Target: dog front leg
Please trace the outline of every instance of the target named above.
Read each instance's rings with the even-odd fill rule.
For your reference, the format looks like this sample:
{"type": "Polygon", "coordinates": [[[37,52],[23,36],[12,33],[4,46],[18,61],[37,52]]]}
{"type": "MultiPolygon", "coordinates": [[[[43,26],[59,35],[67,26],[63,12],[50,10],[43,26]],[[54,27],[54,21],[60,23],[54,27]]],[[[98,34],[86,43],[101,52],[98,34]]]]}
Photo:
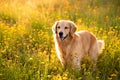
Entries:
{"type": "Polygon", "coordinates": [[[62,56],[60,60],[60,61],[64,69],[66,69],[67,65],[67,64],[64,58],[62,56]]]}
{"type": "Polygon", "coordinates": [[[79,56],[74,56],[73,61],[73,69],[76,68],[74,69],[80,70],[81,69],[80,62],[80,58],[77,57],[79,56]]]}

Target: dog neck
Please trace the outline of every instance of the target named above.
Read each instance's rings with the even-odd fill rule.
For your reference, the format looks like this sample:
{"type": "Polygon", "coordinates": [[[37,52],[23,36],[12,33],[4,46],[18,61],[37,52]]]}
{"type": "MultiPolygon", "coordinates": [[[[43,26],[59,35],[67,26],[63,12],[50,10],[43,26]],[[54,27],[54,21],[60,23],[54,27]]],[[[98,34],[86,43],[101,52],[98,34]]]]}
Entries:
{"type": "Polygon", "coordinates": [[[61,40],[56,34],[56,38],[55,38],[59,47],[61,47],[60,49],[63,49],[63,50],[61,50],[64,54],[64,50],[65,49],[61,48],[64,46],[65,48],[69,48],[68,47],[71,43],[73,41],[73,37],[70,35],[69,35],[63,40],[61,40]]]}
{"type": "Polygon", "coordinates": [[[74,40],[73,36],[74,38],[74,36],[69,35],[66,37],[67,38],[62,41],[60,39],[56,34],[55,36],[56,46],[60,46],[58,48],[61,54],[61,56],[64,56],[62,57],[67,58],[69,55],[71,51],[69,48],[70,48],[74,45],[70,46],[71,44],[74,40]]]}

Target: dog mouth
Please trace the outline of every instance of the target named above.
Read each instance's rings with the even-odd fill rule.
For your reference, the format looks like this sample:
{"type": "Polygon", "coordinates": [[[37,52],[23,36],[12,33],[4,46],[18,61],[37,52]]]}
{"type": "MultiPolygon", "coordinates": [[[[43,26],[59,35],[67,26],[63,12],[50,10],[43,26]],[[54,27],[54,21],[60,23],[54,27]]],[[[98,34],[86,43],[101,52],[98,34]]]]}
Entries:
{"type": "Polygon", "coordinates": [[[64,36],[66,37],[60,36],[60,38],[62,41],[66,39],[68,36],[69,35],[64,36]]]}

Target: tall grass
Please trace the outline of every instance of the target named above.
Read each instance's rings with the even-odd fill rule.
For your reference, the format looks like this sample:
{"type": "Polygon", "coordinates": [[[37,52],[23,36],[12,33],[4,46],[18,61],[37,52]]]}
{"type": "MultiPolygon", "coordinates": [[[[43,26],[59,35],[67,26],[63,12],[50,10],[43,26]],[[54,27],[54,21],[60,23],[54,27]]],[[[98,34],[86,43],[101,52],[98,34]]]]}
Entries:
{"type": "Polygon", "coordinates": [[[108,0],[110,1],[104,0],[62,0],[58,1],[54,0],[19,0],[1,0],[0,3],[0,80],[63,80],[115,80],[119,80],[120,78],[120,46],[119,48],[120,42],[120,2],[119,0],[113,1],[115,0],[108,0]],[[73,21],[76,23],[78,30],[87,30],[94,33],[97,37],[99,39],[103,39],[105,42],[105,48],[101,54],[100,55],[96,65],[97,65],[97,70],[93,71],[91,65],[92,67],[91,62],[90,60],[85,58],[82,62],[81,67],[81,71],[66,70],[62,69],[62,67],[57,57],[53,40],[52,32],[51,28],[55,21],[59,20],[62,19],[68,19],[73,21]]]}

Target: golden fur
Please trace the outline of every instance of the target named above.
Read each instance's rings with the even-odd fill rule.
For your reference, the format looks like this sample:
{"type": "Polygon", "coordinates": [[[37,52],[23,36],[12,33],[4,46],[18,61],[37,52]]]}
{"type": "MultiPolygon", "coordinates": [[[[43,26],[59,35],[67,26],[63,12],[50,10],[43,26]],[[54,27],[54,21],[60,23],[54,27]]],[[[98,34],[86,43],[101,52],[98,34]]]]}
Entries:
{"type": "Polygon", "coordinates": [[[61,63],[65,68],[69,65],[70,66],[72,66],[72,68],[79,68],[80,70],[80,64],[81,60],[84,56],[88,54],[93,61],[95,63],[97,59],[100,52],[104,47],[104,41],[102,40],[97,40],[95,36],[89,32],[85,31],[76,32],[75,34],[76,29],[76,25],[71,21],[65,20],[59,20],[61,21],[56,21],[52,28],[52,29],[54,33],[54,38],[57,54],[58,57],[61,63]]]}

